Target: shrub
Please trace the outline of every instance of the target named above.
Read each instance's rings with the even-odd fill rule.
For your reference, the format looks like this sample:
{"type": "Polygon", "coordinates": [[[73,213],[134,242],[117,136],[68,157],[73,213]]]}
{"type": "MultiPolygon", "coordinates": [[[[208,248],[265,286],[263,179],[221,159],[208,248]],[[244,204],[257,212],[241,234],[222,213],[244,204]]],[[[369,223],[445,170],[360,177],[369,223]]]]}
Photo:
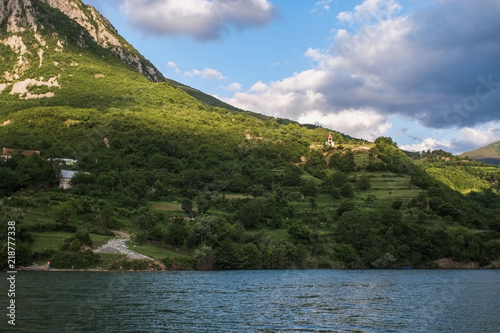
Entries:
{"type": "Polygon", "coordinates": [[[61,223],[64,224],[68,224],[75,217],[76,213],[76,211],[71,202],[64,202],[53,208],[53,215],[56,221],[61,223]]]}
{"type": "Polygon", "coordinates": [[[161,260],[163,264],[168,268],[166,269],[179,270],[192,270],[194,265],[194,259],[189,256],[180,256],[182,257],[178,257],[172,258],[168,257],[161,260]]]}
{"type": "Polygon", "coordinates": [[[94,266],[100,262],[100,257],[96,254],[89,250],[87,251],[75,253],[69,253],[57,252],[54,256],[51,261],[51,265],[53,268],[66,269],[84,269],[89,268],[94,266]]]}
{"type": "Polygon", "coordinates": [[[28,227],[29,231],[36,232],[51,232],[60,231],[65,232],[74,233],[78,230],[75,226],[62,224],[54,223],[38,223],[40,224],[33,225],[28,227]]]}

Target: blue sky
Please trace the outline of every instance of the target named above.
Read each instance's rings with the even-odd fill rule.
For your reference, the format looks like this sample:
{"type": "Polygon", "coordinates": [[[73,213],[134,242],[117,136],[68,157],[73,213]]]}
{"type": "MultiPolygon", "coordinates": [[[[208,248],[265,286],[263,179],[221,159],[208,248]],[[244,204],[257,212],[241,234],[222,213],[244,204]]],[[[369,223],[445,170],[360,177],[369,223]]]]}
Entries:
{"type": "Polygon", "coordinates": [[[379,136],[390,136],[403,148],[410,150],[439,149],[459,153],[477,148],[500,140],[500,3],[496,0],[367,0],[361,1],[313,0],[82,0],[98,9],[126,39],[168,77],[213,95],[237,107],[272,116],[292,119],[304,123],[313,123],[356,137],[372,140],[379,136]]]}

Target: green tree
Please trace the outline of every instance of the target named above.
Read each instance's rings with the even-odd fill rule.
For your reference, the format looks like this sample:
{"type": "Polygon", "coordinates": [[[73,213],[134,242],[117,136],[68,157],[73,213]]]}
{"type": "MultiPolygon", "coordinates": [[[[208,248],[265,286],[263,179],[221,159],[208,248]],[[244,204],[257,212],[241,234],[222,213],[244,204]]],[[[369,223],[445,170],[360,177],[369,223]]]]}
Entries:
{"type": "Polygon", "coordinates": [[[348,182],[348,175],[345,173],[341,171],[337,171],[332,174],[329,174],[325,179],[323,183],[323,186],[328,190],[334,188],[339,188],[343,186],[344,184],[348,182]]]}
{"type": "Polygon", "coordinates": [[[261,248],[261,253],[262,269],[280,269],[289,268],[292,261],[291,256],[294,251],[293,247],[290,243],[283,241],[272,241],[261,248]]]}
{"type": "Polygon", "coordinates": [[[318,191],[318,185],[313,181],[304,181],[300,187],[300,192],[305,196],[316,196],[318,191]]]}
{"type": "Polygon", "coordinates": [[[372,221],[376,221],[380,224],[385,226],[389,229],[392,229],[400,224],[402,220],[402,213],[398,209],[392,208],[383,208],[378,210],[379,220],[379,222],[376,218],[372,219],[372,221]]]}
{"type": "Polygon", "coordinates": [[[351,198],[354,197],[354,190],[351,184],[347,183],[344,183],[340,189],[340,194],[345,197],[347,198],[351,198]]]}
{"type": "Polygon", "coordinates": [[[282,183],[283,186],[288,187],[296,187],[301,185],[302,181],[301,177],[302,171],[297,167],[293,165],[287,165],[284,171],[282,183]]]}
{"type": "Polygon", "coordinates": [[[373,262],[371,265],[376,268],[394,268],[394,267],[396,260],[394,257],[391,253],[385,253],[382,257],[373,262]]]}
{"type": "Polygon", "coordinates": [[[203,244],[194,251],[193,258],[195,262],[195,269],[205,271],[214,269],[215,259],[216,259],[215,252],[211,247],[203,244]]]}
{"type": "Polygon", "coordinates": [[[399,198],[395,200],[392,204],[392,208],[396,210],[402,209],[401,208],[403,204],[403,201],[399,198]]]}
{"type": "Polygon", "coordinates": [[[255,228],[258,226],[263,224],[265,220],[264,220],[268,212],[268,204],[264,199],[258,198],[256,199],[249,200],[242,205],[236,213],[236,219],[246,228],[255,228]]]}
{"type": "Polygon", "coordinates": [[[204,243],[212,244],[216,241],[217,227],[219,221],[216,216],[208,215],[204,215],[197,218],[193,227],[193,232],[198,241],[198,244],[206,244],[204,243]]]}
{"type": "Polygon", "coordinates": [[[168,225],[167,230],[163,239],[164,242],[171,245],[175,247],[183,247],[185,240],[189,237],[189,233],[183,220],[181,219],[175,219],[168,225]]]}
{"type": "Polygon", "coordinates": [[[343,242],[351,245],[356,249],[361,249],[363,242],[369,234],[370,218],[366,213],[356,210],[351,210],[353,211],[348,211],[341,215],[338,221],[335,231],[335,236],[338,242],[343,242]]]}
{"type": "Polygon", "coordinates": [[[261,267],[261,254],[258,248],[255,244],[251,243],[247,243],[241,247],[241,268],[244,269],[260,269],[261,267]]]}
{"type": "Polygon", "coordinates": [[[20,189],[20,185],[18,181],[18,178],[17,173],[8,168],[4,167],[0,167],[0,179],[2,180],[0,183],[0,197],[6,196],[11,194],[20,189]]]}
{"type": "Polygon", "coordinates": [[[445,202],[438,207],[439,214],[442,216],[448,216],[452,217],[455,221],[458,220],[461,214],[460,213],[451,203],[445,202]]]}
{"type": "Polygon", "coordinates": [[[193,206],[192,204],[192,200],[188,198],[184,198],[181,203],[181,208],[185,213],[190,214],[192,213],[193,206]]]}
{"type": "Polygon", "coordinates": [[[310,209],[313,213],[315,211],[318,205],[317,204],[316,200],[314,198],[310,198],[309,202],[310,204],[310,209]]]}
{"type": "Polygon", "coordinates": [[[322,151],[317,150],[313,150],[309,152],[307,161],[304,166],[305,170],[310,174],[315,177],[319,178],[323,178],[325,174],[326,164],[327,166],[326,160],[322,152],[322,151]]]}
{"type": "Polygon", "coordinates": [[[80,231],[75,234],[75,239],[77,239],[82,243],[80,244],[85,245],[91,247],[93,244],[93,242],[90,236],[89,232],[84,232],[80,231]]]}
{"type": "Polygon", "coordinates": [[[298,243],[309,243],[311,238],[311,233],[309,229],[305,226],[303,222],[296,222],[298,221],[294,222],[289,226],[287,230],[291,237],[298,243]]]}
{"type": "Polygon", "coordinates": [[[338,245],[337,245],[335,249],[335,258],[339,261],[343,263],[347,268],[353,268],[357,265],[360,260],[359,256],[354,248],[351,244],[342,243],[338,245]]]}
{"type": "Polygon", "coordinates": [[[341,201],[336,211],[336,212],[338,216],[342,216],[345,212],[351,211],[356,209],[356,205],[352,200],[348,199],[345,199],[341,201]]]}
{"type": "Polygon", "coordinates": [[[74,207],[71,202],[67,201],[62,203],[61,203],[57,206],[56,206],[52,209],[52,213],[56,221],[63,224],[67,224],[73,220],[76,215],[76,211],[74,207]]]}
{"type": "Polygon", "coordinates": [[[218,269],[228,270],[235,269],[242,269],[241,256],[242,258],[240,245],[229,239],[225,239],[215,251],[215,267],[218,269]]]}
{"type": "Polygon", "coordinates": [[[17,167],[20,169],[18,179],[20,183],[23,187],[28,187],[49,188],[56,184],[57,179],[56,174],[54,168],[37,154],[33,154],[32,156],[26,157],[20,159],[17,167]]]}
{"type": "Polygon", "coordinates": [[[199,213],[202,214],[207,213],[210,208],[212,203],[210,197],[208,197],[205,195],[199,195],[196,199],[197,208],[199,213]]]}
{"type": "Polygon", "coordinates": [[[118,177],[115,172],[104,172],[106,173],[101,173],[97,178],[96,182],[100,191],[107,192],[114,191],[118,184],[118,177]]]}
{"type": "Polygon", "coordinates": [[[347,151],[343,153],[341,153],[337,152],[332,154],[330,157],[328,165],[330,167],[345,173],[349,173],[355,171],[356,165],[353,152],[350,150],[347,151]]]}
{"type": "Polygon", "coordinates": [[[356,184],[358,189],[361,190],[367,190],[371,188],[371,180],[369,174],[365,174],[367,173],[363,174],[357,179],[357,183],[356,184]]]}
{"type": "Polygon", "coordinates": [[[391,137],[386,137],[382,136],[375,139],[375,144],[386,147],[384,146],[393,146],[397,147],[397,144],[393,141],[391,137]]]}

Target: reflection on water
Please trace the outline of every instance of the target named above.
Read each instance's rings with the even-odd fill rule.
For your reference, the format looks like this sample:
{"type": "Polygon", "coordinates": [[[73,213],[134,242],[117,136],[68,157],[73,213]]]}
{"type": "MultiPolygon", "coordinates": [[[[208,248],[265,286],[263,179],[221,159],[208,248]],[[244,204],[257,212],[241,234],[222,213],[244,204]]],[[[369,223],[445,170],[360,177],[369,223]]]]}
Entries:
{"type": "Polygon", "coordinates": [[[28,272],[18,273],[16,300],[18,305],[16,331],[23,332],[263,332],[383,332],[391,331],[492,332],[500,330],[500,271],[376,270],[311,270],[307,271],[244,271],[222,272],[138,272],[124,273],[88,272],[28,272]]]}

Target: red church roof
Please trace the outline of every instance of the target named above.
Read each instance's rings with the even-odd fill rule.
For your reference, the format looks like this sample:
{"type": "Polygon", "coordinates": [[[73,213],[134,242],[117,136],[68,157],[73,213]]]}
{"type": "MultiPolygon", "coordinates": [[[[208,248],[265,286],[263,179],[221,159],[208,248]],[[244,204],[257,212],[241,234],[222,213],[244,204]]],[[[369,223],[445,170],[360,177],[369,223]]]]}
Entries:
{"type": "Polygon", "coordinates": [[[328,138],[331,139],[333,138],[331,133],[330,132],[328,138]]]}

